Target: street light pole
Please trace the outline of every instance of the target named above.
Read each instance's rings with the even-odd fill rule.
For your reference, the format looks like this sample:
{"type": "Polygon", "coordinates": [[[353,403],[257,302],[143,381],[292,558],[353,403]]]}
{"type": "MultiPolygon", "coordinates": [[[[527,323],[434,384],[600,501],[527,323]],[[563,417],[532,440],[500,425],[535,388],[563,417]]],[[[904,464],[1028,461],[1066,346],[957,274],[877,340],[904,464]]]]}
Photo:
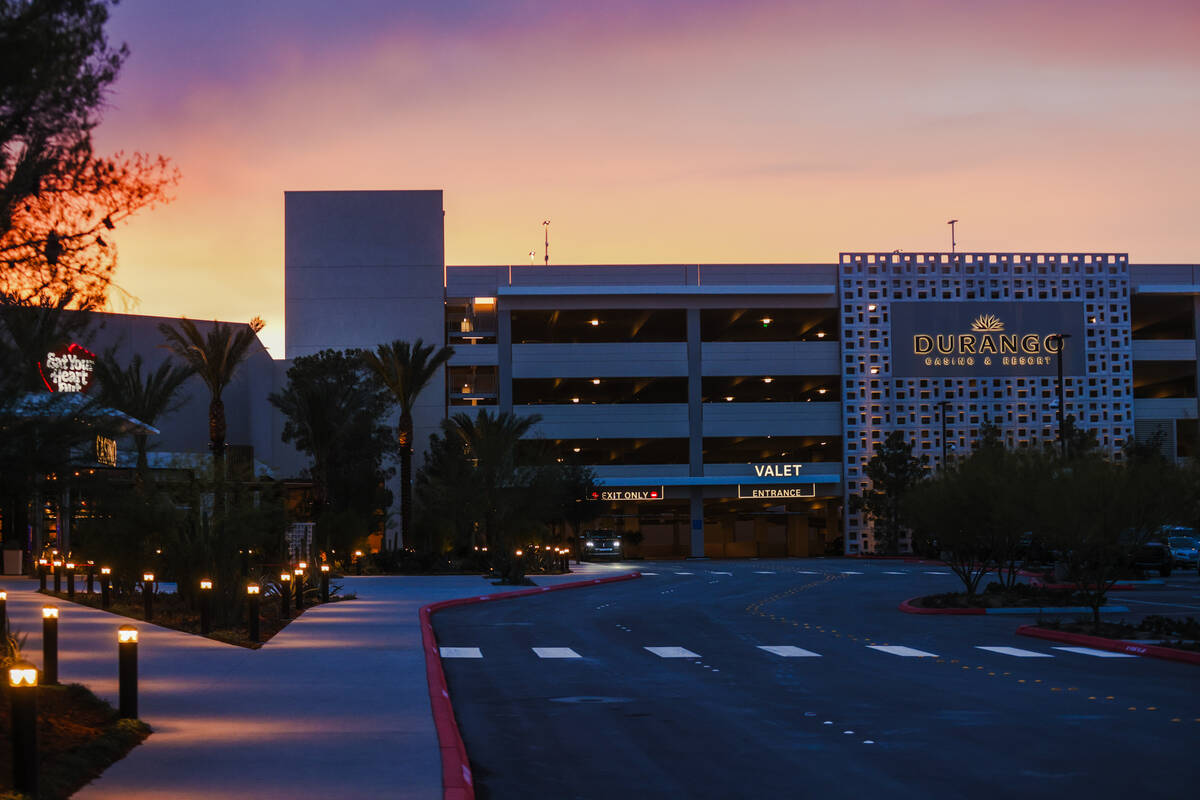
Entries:
{"type": "Polygon", "coordinates": [[[940,411],[941,431],[941,464],[940,469],[945,470],[948,456],[948,452],[946,435],[946,411],[950,404],[950,400],[942,400],[937,403],[940,411]]]}
{"type": "Polygon", "coordinates": [[[1068,457],[1068,444],[1064,429],[1065,425],[1065,395],[1063,365],[1063,351],[1065,347],[1065,339],[1070,338],[1070,334],[1057,333],[1051,337],[1057,341],[1057,376],[1058,382],[1057,386],[1058,402],[1057,416],[1058,432],[1064,460],[1068,457]]]}

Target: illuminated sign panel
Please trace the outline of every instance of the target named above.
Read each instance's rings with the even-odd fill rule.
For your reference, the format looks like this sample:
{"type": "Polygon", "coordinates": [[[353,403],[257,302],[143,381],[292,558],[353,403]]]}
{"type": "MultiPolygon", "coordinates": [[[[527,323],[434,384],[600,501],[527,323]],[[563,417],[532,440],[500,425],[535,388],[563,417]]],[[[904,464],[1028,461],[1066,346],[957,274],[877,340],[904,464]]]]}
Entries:
{"type": "Polygon", "coordinates": [[[69,393],[85,393],[91,385],[96,359],[95,355],[77,343],[47,353],[43,361],[37,365],[44,384],[50,392],[69,393]]]}
{"type": "Polygon", "coordinates": [[[795,486],[780,486],[742,485],[738,484],[738,499],[779,499],[812,498],[816,496],[816,484],[803,484],[795,486]]]}
{"type": "Polygon", "coordinates": [[[986,302],[917,302],[901,301],[890,304],[893,377],[953,377],[1052,376],[1057,375],[1058,333],[1067,336],[1063,364],[1064,374],[1077,375],[1085,373],[1085,311],[1083,302],[986,302]]]}
{"type": "Polygon", "coordinates": [[[592,491],[589,496],[590,500],[597,500],[606,502],[617,501],[658,501],[663,499],[663,486],[655,487],[622,489],[608,488],[592,491]]]}
{"type": "Polygon", "coordinates": [[[95,441],[96,461],[101,464],[114,467],[117,465],[117,442],[110,438],[98,434],[95,441]]]}

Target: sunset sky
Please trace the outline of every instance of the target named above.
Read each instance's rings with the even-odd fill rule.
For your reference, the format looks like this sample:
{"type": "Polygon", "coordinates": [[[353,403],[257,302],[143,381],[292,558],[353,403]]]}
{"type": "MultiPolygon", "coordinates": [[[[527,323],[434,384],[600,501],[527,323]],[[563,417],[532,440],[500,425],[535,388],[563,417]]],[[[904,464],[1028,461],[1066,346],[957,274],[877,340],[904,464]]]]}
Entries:
{"type": "Polygon", "coordinates": [[[1051,0],[731,1],[533,0],[506,2],[359,0],[207,0],[201,3],[122,0],[108,30],[132,50],[96,139],[101,152],[138,150],[170,156],[183,173],[174,203],[137,216],[120,234],[119,285],[137,298],[137,313],[268,321],[262,337],[276,357],[283,357],[283,191],[328,189],[444,189],[448,264],[528,263],[529,250],[542,251],[542,219],[550,219],[552,263],[709,262],[831,262],[839,250],[949,249],[947,220],[956,216],[961,249],[1123,251],[1136,262],[1200,262],[1200,4],[1192,0],[1051,0]]]}

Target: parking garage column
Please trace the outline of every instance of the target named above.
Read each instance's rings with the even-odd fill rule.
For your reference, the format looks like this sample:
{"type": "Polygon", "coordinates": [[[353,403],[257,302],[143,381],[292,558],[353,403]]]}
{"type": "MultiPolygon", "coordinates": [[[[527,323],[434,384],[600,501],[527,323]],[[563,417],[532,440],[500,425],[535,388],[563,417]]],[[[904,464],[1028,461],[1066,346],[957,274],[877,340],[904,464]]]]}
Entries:
{"type": "MultiPolygon", "coordinates": [[[[704,473],[703,464],[703,422],[701,336],[700,313],[698,308],[688,308],[687,314],[688,402],[689,432],[689,477],[702,477],[704,473]]],[[[691,486],[689,490],[690,544],[690,558],[704,558],[703,499],[703,486],[691,486]]]]}

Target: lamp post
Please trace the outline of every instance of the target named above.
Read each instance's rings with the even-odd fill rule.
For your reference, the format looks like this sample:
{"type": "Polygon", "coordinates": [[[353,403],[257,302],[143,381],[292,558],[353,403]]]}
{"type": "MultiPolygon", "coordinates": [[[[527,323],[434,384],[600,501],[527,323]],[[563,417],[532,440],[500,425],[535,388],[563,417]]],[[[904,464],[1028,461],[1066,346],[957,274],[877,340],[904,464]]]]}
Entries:
{"type": "Polygon", "coordinates": [[[1063,458],[1066,459],[1069,455],[1067,439],[1065,435],[1065,392],[1063,368],[1063,352],[1065,348],[1065,339],[1070,338],[1070,334],[1058,333],[1051,336],[1057,343],[1057,384],[1058,404],[1057,415],[1058,433],[1061,444],[1063,458]]]}
{"type": "Polygon", "coordinates": [[[320,581],[321,603],[329,603],[330,564],[320,564],[320,581]]]}
{"type": "Polygon", "coordinates": [[[247,589],[248,613],[248,637],[252,643],[258,643],[260,636],[260,586],[257,584],[248,584],[247,589]]]}
{"type": "Polygon", "coordinates": [[[290,614],[291,574],[285,571],[280,574],[281,619],[285,620],[290,619],[290,614]]]}
{"type": "Polygon", "coordinates": [[[138,714],[138,630],[134,625],[121,625],[118,632],[119,709],[120,718],[136,719],[138,714]]]}
{"type": "Polygon", "coordinates": [[[58,681],[58,629],[59,609],[55,606],[43,606],[42,612],[43,620],[43,671],[45,684],[56,685],[58,681]]]}
{"type": "Polygon", "coordinates": [[[12,708],[11,730],[12,746],[12,773],[13,787],[16,791],[36,798],[38,791],[37,705],[38,685],[38,671],[32,663],[22,660],[12,664],[8,671],[8,682],[12,708]]]}
{"type": "Polygon", "coordinates": [[[200,619],[200,630],[202,635],[208,635],[210,632],[211,620],[211,600],[213,584],[212,579],[201,579],[199,583],[200,619]]]}
{"type": "Polygon", "coordinates": [[[948,457],[946,418],[947,409],[951,404],[949,400],[942,400],[937,403],[939,409],[941,428],[941,469],[945,469],[948,457]]]}
{"type": "Polygon", "coordinates": [[[109,609],[111,602],[110,592],[111,576],[111,567],[100,567],[101,596],[101,605],[102,609],[109,609]]]}
{"type": "Polygon", "coordinates": [[[143,576],[144,619],[148,622],[152,620],[153,608],[153,599],[155,574],[147,571],[143,576]]]}
{"type": "Polygon", "coordinates": [[[76,566],[74,562],[66,562],[65,566],[66,574],[68,599],[73,600],[75,592],[74,579],[76,566]]]}

